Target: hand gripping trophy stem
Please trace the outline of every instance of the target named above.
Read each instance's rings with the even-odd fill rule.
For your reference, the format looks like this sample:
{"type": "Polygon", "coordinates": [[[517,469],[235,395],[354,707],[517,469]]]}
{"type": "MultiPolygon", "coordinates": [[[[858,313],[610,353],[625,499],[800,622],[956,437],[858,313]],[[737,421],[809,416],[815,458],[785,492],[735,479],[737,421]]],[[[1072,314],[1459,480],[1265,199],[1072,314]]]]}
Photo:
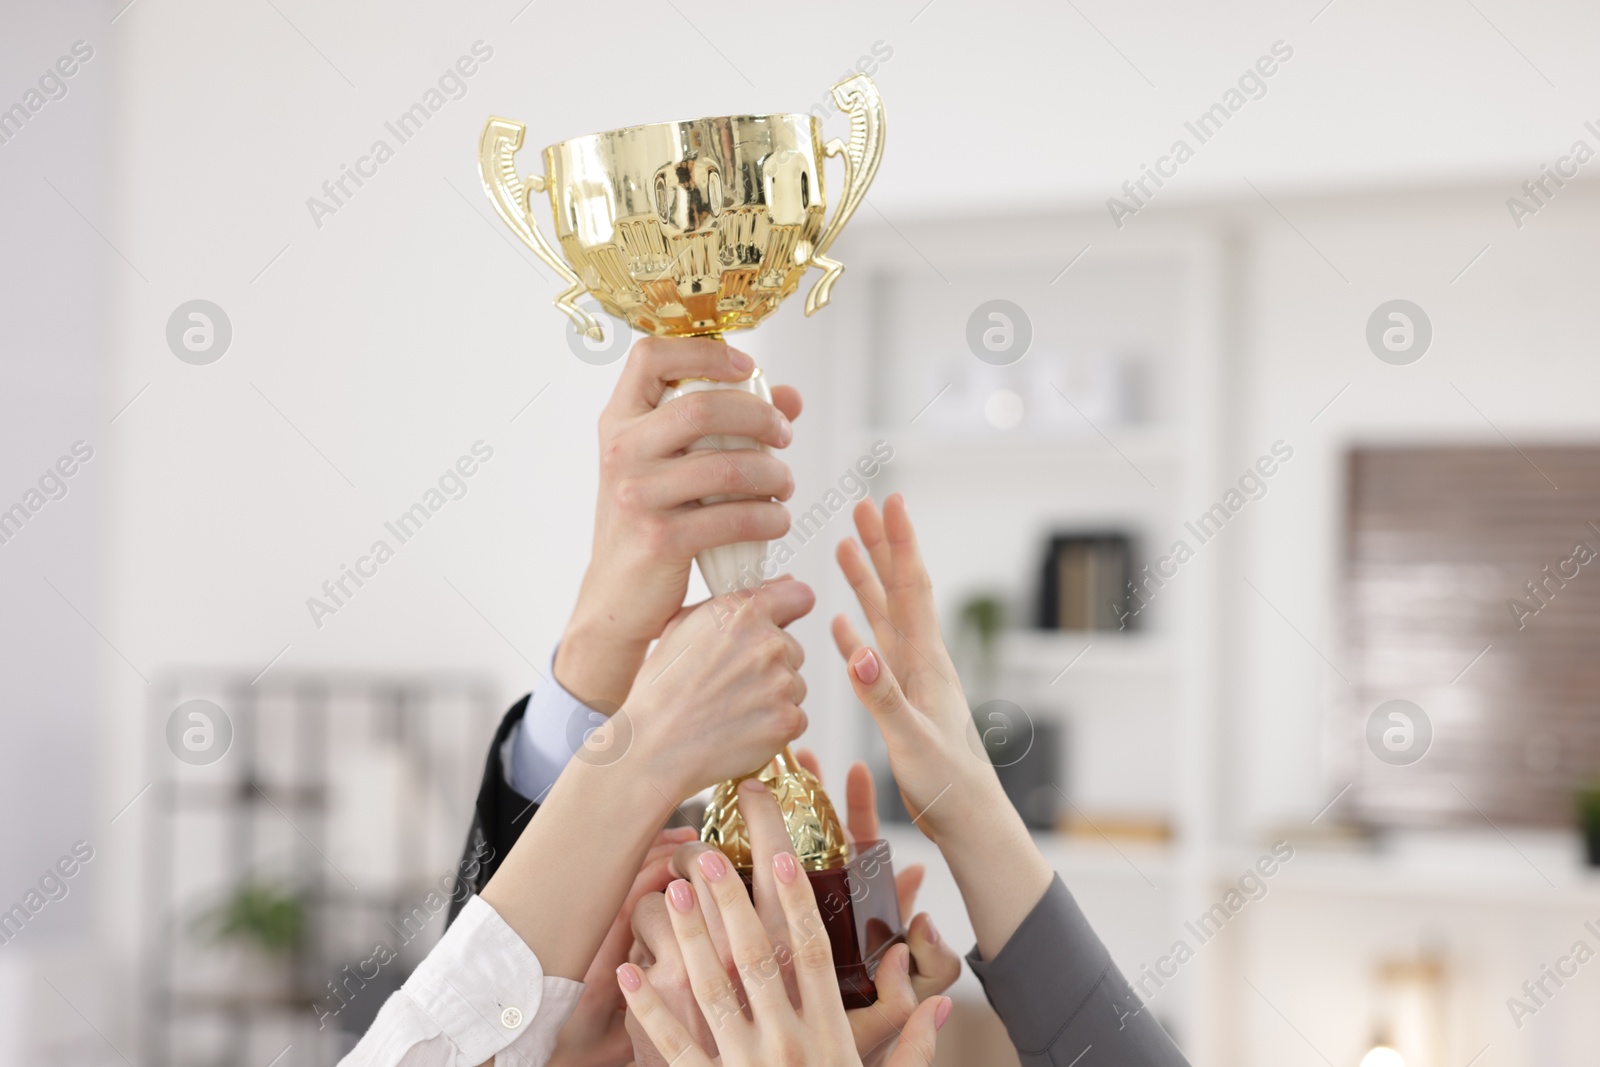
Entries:
{"type": "MultiPolygon", "coordinates": [[[[480,140],[478,172],[500,218],[566,286],[554,302],[578,333],[601,341],[604,327],[578,300],[590,294],[607,315],[641,332],[664,336],[712,336],[757,325],[791,295],[812,265],[823,271],[804,300],[807,317],[827,305],[844,266],[826,254],[863,199],[881,161],[885,134],[883,101],[870,78],[858,74],[832,87],[833,99],[850,118],[850,140],[822,141],[819,119],[806,114],[728,116],[623,128],[557,143],[543,149],[544,175],[520,176],[513,158],[525,139],[524,124],[490,117],[480,140]],[[831,218],[826,219],[824,160],[841,156],[845,179],[831,218]],[[536,221],[534,194],[548,195],[557,239],[551,244],[536,221]]],[[[875,962],[901,934],[892,878],[867,906],[857,899],[861,887],[878,887],[889,867],[880,854],[861,865],[822,786],[785,748],[767,767],[754,771],[776,794],[800,862],[820,892],[846,895],[833,937],[842,993],[851,1007],[872,1002],[875,962]]],[[[752,590],[762,584],[767,542],[744,542],[703,551],[696,560],[713,595],[752,590]]],[[[748,873],[752,856],[733,780],[716,787],[701,835],[748,873]]],[[[658,403],[666,404],[696,390],[739,388],[770,401],[769,386],[758,369],[746,381],[732,383],[695,379],[672,383],[658,403]]],[[[752,438],[702,434],[691,448],[761,448],[752,438]]],[[[729,494],[701,501],[708,505],[737,497],[729,494]]]]}

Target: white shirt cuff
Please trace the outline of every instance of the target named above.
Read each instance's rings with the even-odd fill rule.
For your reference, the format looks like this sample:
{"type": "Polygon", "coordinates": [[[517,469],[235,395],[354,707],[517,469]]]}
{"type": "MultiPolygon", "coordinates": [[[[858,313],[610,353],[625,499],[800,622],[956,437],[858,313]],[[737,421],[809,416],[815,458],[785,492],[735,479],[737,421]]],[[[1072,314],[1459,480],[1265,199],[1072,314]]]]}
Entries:
{"type": "Polygon", "coordinates": [[[534,801],[542,801],[590,730],[606,721],[562,687],[555,677],[553,648],[545,674],[548,680],[533,692],[523,717],[507,739],[502,750],[503,765],[508,783],[520,795],[534,801]]]}
{"type": "Polygon", "coordinates": [[[509,1062],[536,1067],[550,1060],[559,1032],[573,1013],[584,987],[579,981],[545,976],[537,956],[488,904],[474,895],[414,973],[383,1005],[376,1019],[354,1049],[341,1062],[341,1067],[476,1067],[509,1052],[509,1062]]]}
{"type": "Polygon", "coordinates": [[[545,1063],[552,1054],[558,1032],[572,1013],[584,988],[582,982],[545,976],[537,956],[488,903],[474,895],[440,941],[402,987],[401,994],[409,996],[455,1048],[464,1064],[481,1064],[511,1048],[520,1062],[545,1063]]]}

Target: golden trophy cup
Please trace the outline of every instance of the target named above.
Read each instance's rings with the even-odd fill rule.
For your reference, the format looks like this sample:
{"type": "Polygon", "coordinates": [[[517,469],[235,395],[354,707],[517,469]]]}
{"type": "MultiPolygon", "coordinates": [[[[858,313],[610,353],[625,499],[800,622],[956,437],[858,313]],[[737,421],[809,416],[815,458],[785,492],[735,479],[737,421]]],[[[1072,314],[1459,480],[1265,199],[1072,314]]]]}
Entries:
{"type": "MultiPolygon", "coordinates": [[[[525,125],[498,117],[487,120],[480,143],[479,170],[486,192],[504,222],[568,286],[554,301],[580,334],[600,341],[603,326],[576,301],[589,293],[609,315],[644,333],[672,337],[711,336],[755,326],[796,290],[810,266],[823,271],[805,297],[808,317],[828,303],[833,285],[845,268],[826,254],[862,199],[882,159],[885,123],[881,98],[871,79],[859,74],[832,87],[833,99],[850,118],[850,140],[822,142],[820,120],[808,114],[743,115],[636,126],[574,138],[543,149],[544,175],[521,176],[513,159],[525,135],[525,125]],[[825,158],[842,157],[844,186],[830,218],[826,218],[825,158]],[[533,196],[547,193],[560,252],[544,237],[533,196]]],[[[834,808],[820,784],[786,749],[757,774],[777,797],[801,865],[811,879],[830,938],[846,1007],[865,1006],[876,999],[873,979],[879,959],[903,934],[886,842],[849,842],[834,808]]],[[[758,586],[767,545],[754,541],[701,552],[696,561],[714,595],[758,586]]],[[[715,788],[700,836],[726,853],[748,880],[752,858],[733,780],[715,788]]],[[[741,388],[771,400],[759,368],[746,382],[671,382],[660,403],[702,388],[741,388]]],[[[749,438],[703,439],[693,447],[758,448],[749,438]]]]}

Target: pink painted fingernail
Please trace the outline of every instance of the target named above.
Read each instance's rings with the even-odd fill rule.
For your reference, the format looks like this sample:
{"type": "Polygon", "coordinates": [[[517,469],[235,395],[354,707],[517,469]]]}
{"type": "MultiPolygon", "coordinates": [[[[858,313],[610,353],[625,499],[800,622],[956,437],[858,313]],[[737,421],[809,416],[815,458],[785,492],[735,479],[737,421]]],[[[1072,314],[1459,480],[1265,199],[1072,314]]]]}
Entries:
{"type": "Polygon", "coordinates": [[[783,884],[790,884],[795,880],[797,873],[797,865],[793,855],[786,852],[780,852],[774,855],[774,870],[777,877],[783,884]]]}
{"type": "Polygon", "coordinates": [[[878,679],[880,672],[880,665],[873,651],[868,648],[856,663],[854,669],[857,678],[865,685],[871,685],[878,679]]]}
{"type": "Polygon", "coordinates": [[[693,888],[687,880],[679,879],[668,885],[667,894],[674,907],[681,913],[688,914],[693,908],[693,888]]]}
{"type": "Polygon", "coordinates": [[[636,991],[641,988],[642,976],[637,967],[630,963],[624,963],[618,967],[616,972],[619,982],[623,988],[629,991],[636,991]]]}
{"type": "Polygon", "coordinates": [[[729,347],[728,352],[731,364],[737,371],[748,372],[754,369],[755,364],[753,358],[742,351],[729,347]]]}
{"type": "Polygon", "coordinates": [[[792,442],[793,436],[792,424],[786,417],[780,416],[780,423],[778,433],[780,444],[786,446],[792,442]]]}
{"type": "Polygon", "coordinates": [[[718,882],[726,875],[727,866],[721,854],[713,850],[708,850],[699,855],[697,862],[704,876],[711,882],[718,882]]]}
{"type": "Polygon", "coordinates": [[[911,955],[909,950],[899,955],[899,959],[901,968],[904,973],[909,974],[911,967],[911,955]]]}
{"type": "Polygon", "coordinates": [[[948,1019],[953,1007],[953,1001],[949,996],[941,997],[941,1002],[935,1010],[934,1022],[936,1030],[941,1029],[948,1019]]]}
{"type": "Polygon", "coordinates": [[[940,935],[930,917],[924,916],[924,923],[927,939],[930,945],[938,945],[941,940],[940,935]]]}

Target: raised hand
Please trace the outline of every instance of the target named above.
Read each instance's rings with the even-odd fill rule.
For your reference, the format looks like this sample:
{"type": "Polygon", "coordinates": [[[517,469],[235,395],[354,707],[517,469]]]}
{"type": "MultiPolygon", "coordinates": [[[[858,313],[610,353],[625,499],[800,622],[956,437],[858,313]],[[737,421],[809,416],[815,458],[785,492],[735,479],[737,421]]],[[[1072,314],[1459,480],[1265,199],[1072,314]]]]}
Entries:
{"type": "MultiPolygon", "coordinates": [[[[769,877],[784,916],[784,939],[775,945],[731,864],[719,852],[707,849],[696,859],[696,881],[677,880],[667,888],[669,922],[700,1014],[715,1038],[718,1057],[714,1062],[634,963],[623,964],[616,974],[632,1014],[667,1062],[685,1067],[795,1065],[854,1065],[862,1063],[838,990],[831,949],[813,893],[783,834],[780,844],[772,835],[774,824],[782,833],[782,817],[766,788],[752,779],[741,786],[739,800],[754,842],[759,832],[768,848],[757,850],[757,868],[769,877]],[[736,970],[730,975],[713,945],[707,919],[711,915],[725,932],[736,970]],[[792,962],[798,1003],[793,1002],[784,980],[785,964],[792,962]]],[[[888,1067],[932,1064],[936,1031],[949,1015],[950,998],[937,996],[912,1011],[888,1067]]]]}
{"type": "Polygon", "coordinates": [[[708,786],[763,765],[806,727],[800,646],[782,628],[811,609],[815,596],[805,584],[789,579],[772,582],[755,592],[680,610],[643,666],[621,710],[586,739],[481,895],[536,953],[547,975],[577,979],[584,975],[616,917],[651,842],[680,799],[708,786]],[[575,862],[554,864],[556,855],[575,862]]]}
{"type": "Polygon", "coordinates": [[[763,449],[685,450],[706,436],[731,434],[754,438],[771,448],[785,448],[792,438],[791,421],[801,413],[800,395],[789,386],[773,387],[771,404],[736,389],[699,392],[656,407],[669,382],[696,377],[733,382],[749,378],[755,363],[745,354],[711,338],[646,338],[635,343],[617,386],[599,421],[600,477],[592,555],[575,608],[556,655],[555,674],[566,690],[600,710],[616,707],[627,694],[648,647],[684,603],[693,557],[708,546],[781,537],[789,528],[788,510],[780,503],[793,493],[794,480],[786,464],[763,449]],[[700,499],[729,492],[753,498],[702,506],[700,499]]]}
{"type": "Polygon", "coordinates": [[[838,546],[837,561],[854,591],[876,639],[877,649],[867,647],[846,615],[837,616],[831,625],[835,643],[848,661],[852,685],[879,725],[889,750],[890,764],[907,808],[924,832],[936,842],[949,820],[978,800],[1009,806],[992,766],[982,752],[966,697],[941,634],[932,588],[903,499],[897,494],[888,498],[881,516],[870,497],[857,505],[854,516],[861,544],[848,539],[838,546]],[[944,805],[949,793],[956,793],[958,802],[944,805]]]}
{"type": "Polygon", "coordinates": [[[753,592],[724,596],[678,612],[632,683],[621,714],[589,736],[596,747],[628,745],[624,759],[638,758],[640,770],[654,781],[669,783],[674,802],[717,782],[745,774],[769,761],[784,745],[804,731],[808,720],[800,707],[807,689],[799,671],[805,657],[801,645],[783,628],[812,609],[816,598],[809,585],[784,577],[753,592]]]}
{"type": "MultiPolygon", "coordinates": [[[[942,939],[928,913],[915,913],[916,899],[925,876],[925,868],[919,863],[896,870],[895,881],[901,917],[913,916],[906,925],[906,943],[910,952],[910,984],[916,1003],[950,988],[961,973],[961,957],[942,939]]],[[[865,762],[851,764],[846,778],[846,831],[852,842],[880,840],[875,782],[865,762]]],[[[849,1011],[859,1050],[868,1067],[889,1050],[888,1040],[901,1023],[876,1007],[849,1011]]],[[[819,763],[810,749],[797,749],[796,758],[821,781],[822,775],[819,763]]],[[[670,866],[681,871],[683,852],[695,845],[691,841],[676,852],[670,866]]]]}
{"type": "Polygon", "coordinates": [[[853,513],[863,549],[849,540],[839,545],[838,561],[872,627],[879,649],[868,647],[845,615],[834,619],[832,630],[856,694],[872,715],[885,740],[892,770],[906,805],[925,834],[939,845],[966,903],[982,955],[993,960],[1047,889],[1054,876],[1003,790],[978,737],[971,712],[941,634],[931,585],[902,496],[890,495],[881,514],[870,499],[862,501],[853,513]]]}
{"type": "MultiPolygon", "coordinates": [[[[917,915],[908,926],[906,945],[892,947],[881,962],[875,978],[878,1000],[873,1006],[846,1011],[860,1056],[866,1066],[881,1062],[918,1003],[949,988],[960,974],[960,958],[941,940],[929,916],[917,915]]],[[[687,973],[671,927],[664,897],[654,893],[641,900],[634,914],[635,951],[630,957],[709,1055],[717,1052],[714,1037],[695,1008],[687,973]]],[[[755,857],[754,897],[757,913],[775,946],[786,944],[787,924],[767,862],[778,850],[789,848],[787,832],[775,805],[745,806],[755,857]]],[[[857,841],[879,839],[873,785],[864,763],[852,767],[847,786],[847,832],[857,841]]],[[[711,849],[699,841],[688,841],[676,850],[669,865],[678,876],[697,878],[699,856],[711,849]]],[[[896,884],[902,915],[911,914],[924,869],[915,865],[897,873],[896,884]]],[[[636,1020],[629,1019],[638,1067],[664,1067],[665,1061],[651,1045],[636,1020]]],[[[715,949],[726,970],[737,979],[731,945],[716,915],[706,919],[715,949]]],[[[798,986],[788,962],[782,969],[792,1000],[798,1004],[798,986]]],[[[796,757],[821,779],[813,753],[801,748],[796,757]]]]}

